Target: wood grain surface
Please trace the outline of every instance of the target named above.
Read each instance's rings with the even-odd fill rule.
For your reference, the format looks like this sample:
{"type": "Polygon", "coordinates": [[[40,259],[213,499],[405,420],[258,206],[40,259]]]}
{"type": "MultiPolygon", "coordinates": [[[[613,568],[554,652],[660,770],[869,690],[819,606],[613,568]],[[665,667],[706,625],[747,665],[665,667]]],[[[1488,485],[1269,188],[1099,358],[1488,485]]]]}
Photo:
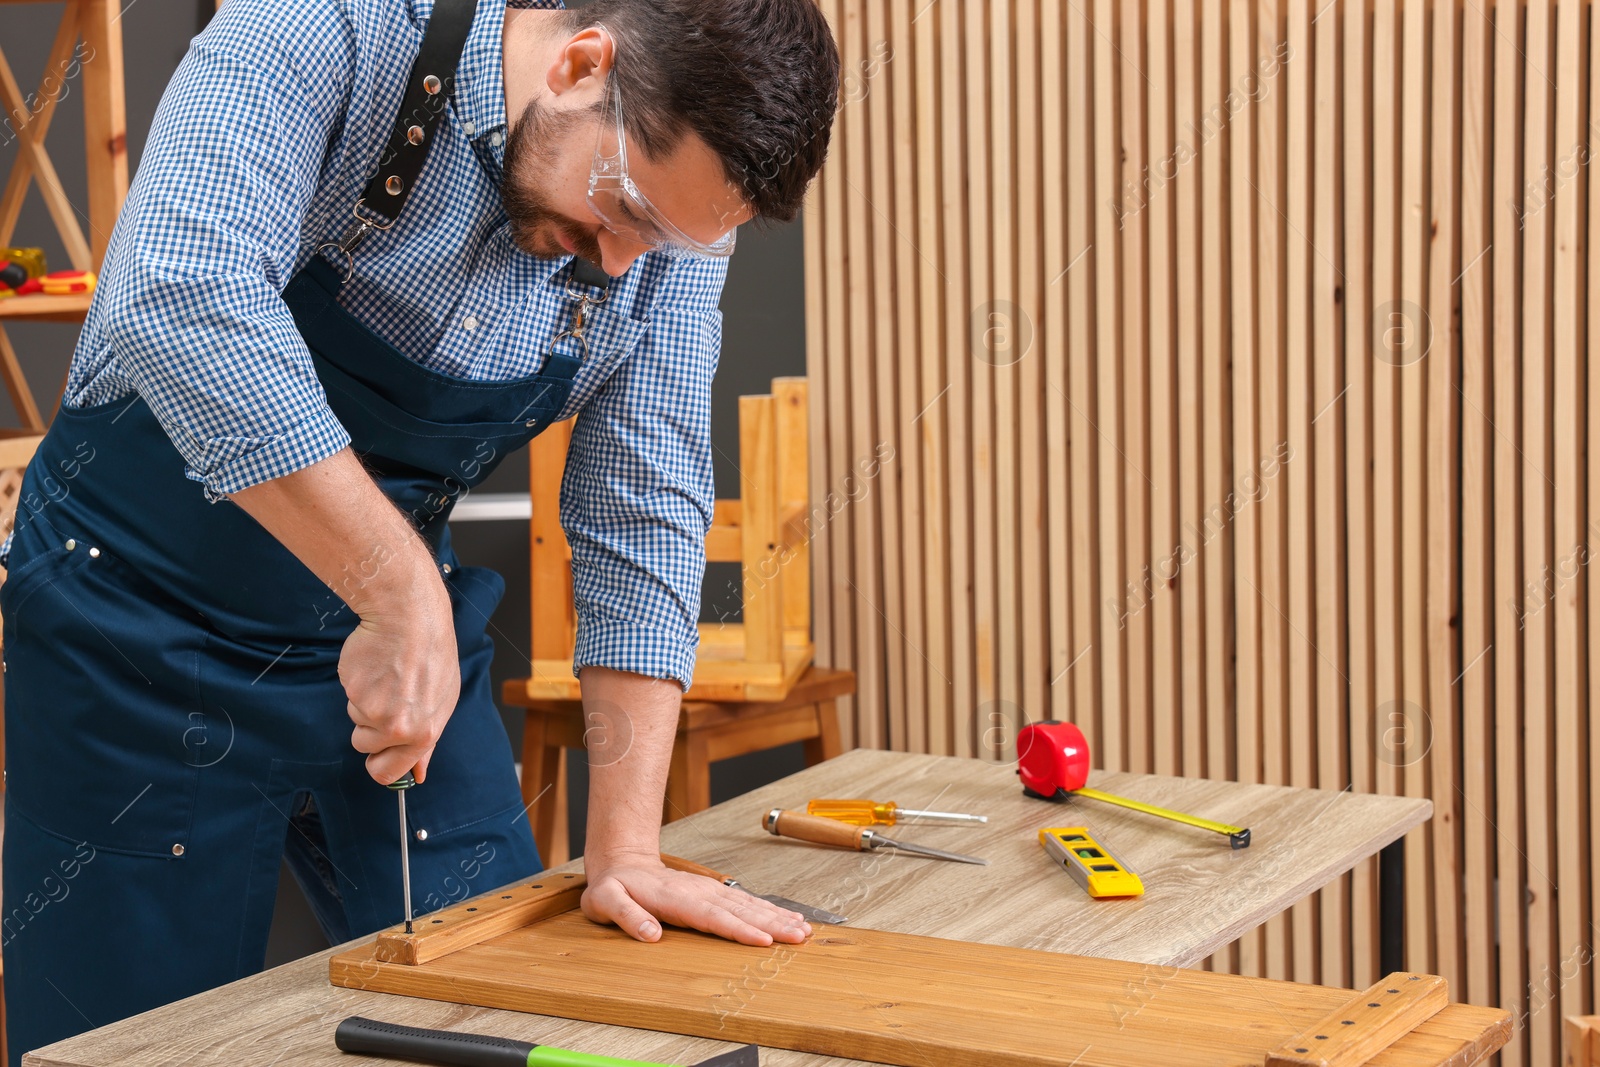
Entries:
{"type": "MultiPolygon", "coordinates": [[[[1096,772],[1089,779],[1094,787],[1253,828],[1252,848],[1234,852],[1216,835],[1082,800],[1058,805],[1023,797],[1011,766],[952,758],[858,750],[663,828],[663,849],[723,870],[754,892],[776,892],[851,916],[850,932],[871,928],[1110,958],[1138,964],[1139,981],[1125,992],[1128,1011],[1152,1002],[1165,980],[1340,874],[1429,817],[1429,804],[1415,799],[1096,772]],[[758,825],[762,812],[817,797],[855,795],[895,801],[903,806],[984,813],[991,821],[982,828],[895,826],[889,835],[988,857],[990,867],[832,850],[772,837],[758,825]],[[1048,862],[1035,837],[1040,826],[1086,824],[1144,878],[1148,892],[1136,901],[1093,902],[1048,862]]],[[[517,1037],[607,1054],[689,1064],[730,1046],[726,1043],[489,1009],[469,1008],[328,985],[329,951],[44,1049],[25,1060],[34,1067],[148,1067],[170,1064],[264,1067],[275,1064],[333,1065],[349,1062],[332,1047],[332,1030],[347,1015],[517,1037]]],[[[774,1050],[762,1053],[765,1067],[835,1067],[852,1061],[774,1050]]],[[[1407,1040],[1452,1049],[1452,1016],[1429,1023],[1407,1040]]]]}

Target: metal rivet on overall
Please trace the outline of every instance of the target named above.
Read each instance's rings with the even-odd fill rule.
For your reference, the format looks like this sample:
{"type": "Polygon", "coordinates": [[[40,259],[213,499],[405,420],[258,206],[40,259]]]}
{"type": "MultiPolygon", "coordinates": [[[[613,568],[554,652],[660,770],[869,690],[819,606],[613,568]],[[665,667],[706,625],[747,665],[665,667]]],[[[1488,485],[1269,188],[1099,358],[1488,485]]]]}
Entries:
{"type": "Polygon", "coordinates": [[[385,180],[385,190],[391,195],[399,195],[404,187],[403,180],[398,176],[392,175],[385,180]]]}
{"type": "Polygon", "coordinates": [[[92,558],[99,558],[101,551],[96,547],[91,547],[89,550],[89,556],[92,558]]]}
{"type": "Polygon", "coordinates": [[[430,74],[424,77],[423,86],[426,92],[431,95],[435,95],[439,93],[442,87],[440,80],[435,76],[430,74]]]}
{"type": "Polygon", "coordinates": [[[180,857],[184,855],[185,851],[185,847],[180,843],[172,845],[172,854],[176,857],[180,857]]]}
{"type": "Polygon", "coordinates": [[[425,131],[421,126],[413,125],[407,129],[407,137],[409,142],[413,145],[421,145],[425,137],[425,131]]]}
{"type": "Polygon", "coordinates": [[[531,419],[526,421],[525,426],[529,428],[534,428],[537,424],[537,420],[531,419]]]}
{"type": "Polygon", "coordinates": [[[418,841],[427,841],[428,833],[426,829],[419,829],[415,831],[415,836],[418,841]]]}
{"type": "Polygon", "coordinates": [[[452,568],[450,564],[443,564],[441,569],[442,569],[443,574],[448,575],[452,572],[452,568]]]}
{"type": "Polygon", "coordinates": [[[69,539],[65,543],[64,547],[67,551],[71,551],[75,550],[77,543],[75,539],[69,539]]]}

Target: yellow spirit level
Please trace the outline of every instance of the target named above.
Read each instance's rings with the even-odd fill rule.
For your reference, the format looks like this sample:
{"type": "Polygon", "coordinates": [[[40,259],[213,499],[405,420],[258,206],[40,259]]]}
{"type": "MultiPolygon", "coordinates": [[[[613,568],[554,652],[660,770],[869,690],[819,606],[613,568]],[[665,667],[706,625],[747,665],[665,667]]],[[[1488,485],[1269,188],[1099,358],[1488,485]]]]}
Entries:
{"type": "Polygon", "coordinates": [[[1091,837],[1085,827],[1041,828],[1039,838],[1046,852],[1067,871],[1090,896],[1097,899],[1122,898],[1143,895],[1144,889],[1140,878],[1091,837]]]}

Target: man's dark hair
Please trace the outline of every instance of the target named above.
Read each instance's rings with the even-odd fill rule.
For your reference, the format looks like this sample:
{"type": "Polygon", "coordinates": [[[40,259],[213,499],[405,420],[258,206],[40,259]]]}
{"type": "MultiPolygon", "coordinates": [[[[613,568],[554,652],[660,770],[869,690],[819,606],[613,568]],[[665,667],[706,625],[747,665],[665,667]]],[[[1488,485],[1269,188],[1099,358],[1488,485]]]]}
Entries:
{"type": "Polygon", "coordinates": [[[799,212],[807,186],[824,162],[838,101],[839,55],[830,29],[815,0],[594,0],[567,15],[572,32],[602,23],[617,42],[615,67],[628,133],[653,161],[673,151],[687,132],[697,134],[721,159],[728,177],[760,218],[788,222],[799,212]]]}

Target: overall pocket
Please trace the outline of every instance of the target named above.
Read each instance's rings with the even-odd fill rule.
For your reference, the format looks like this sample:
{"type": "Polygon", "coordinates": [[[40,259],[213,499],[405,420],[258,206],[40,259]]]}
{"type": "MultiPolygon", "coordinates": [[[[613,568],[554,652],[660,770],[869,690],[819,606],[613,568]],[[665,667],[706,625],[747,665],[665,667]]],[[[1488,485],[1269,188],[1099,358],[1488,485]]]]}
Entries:
{"type": "Polygon", "coordinates": [[[174,858],[182,855],[190,831],[198,769],[190,753],[191,712],[199,709],[196,691],[198,655],[205,633],[203,621],[170,601],[108,550],[78,538],[28,555],[0,589],[4,629],[8,801],[14,811],[50,834],[108,851],[174,858]]]}

